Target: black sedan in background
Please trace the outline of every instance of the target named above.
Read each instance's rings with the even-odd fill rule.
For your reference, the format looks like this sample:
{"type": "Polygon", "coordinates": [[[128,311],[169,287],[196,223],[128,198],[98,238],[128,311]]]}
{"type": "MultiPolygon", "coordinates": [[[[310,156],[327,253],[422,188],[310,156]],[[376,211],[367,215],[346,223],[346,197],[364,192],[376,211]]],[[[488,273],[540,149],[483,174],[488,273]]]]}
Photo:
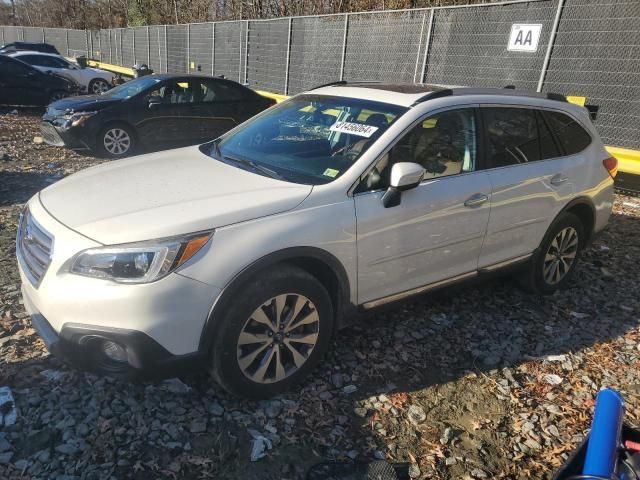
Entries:
{"type": "Polygon", "coordinates": [[[10,105],[43,106],[74,94],[80,90],[80,86],[69,79],[50,73],[43,72],[19,60],[0,54],[0,105],[10,105]]]}
{"type": "Polygon", "coordinates": [[[133,154],[137,147],[147,146],[154,149],[200,143],[217,137],[242,122],[274,104],[274,100],[264,97],[237,83],[226,79],[194,75],[161,74],[146,76],[127,82],[101,95],[82,96],[61,100],[50,105],[42,119],[41,130],[45,143],[81,150],[86,148],[106,157],[119,158],[133,154]]]}
{"type": "Polygon", "coordinates": [[[59,54],[58,50],[53,45],[45,43],[39,42],[14,42],[1,46],[0,47],[0,53],[8,53],[25,50],[33,51],[37,51],[42,53],[59,54]]]}

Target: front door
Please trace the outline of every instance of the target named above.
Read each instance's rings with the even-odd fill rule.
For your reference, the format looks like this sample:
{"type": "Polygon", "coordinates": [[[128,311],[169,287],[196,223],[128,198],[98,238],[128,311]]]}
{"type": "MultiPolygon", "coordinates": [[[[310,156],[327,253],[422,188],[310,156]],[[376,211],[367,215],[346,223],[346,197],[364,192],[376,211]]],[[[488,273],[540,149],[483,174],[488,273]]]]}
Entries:
{"type": "Polygon", "coordinates": [[[477,112],[475,107],[442,111],[421,120],[382,157],[357,190],[354,196],[357,222],[358,266],[358,302],[363,303],[476,271],[479,256],[489,216],[491,187],[487,174],[477,169],[477,112]],[[381,199],[388,185],[391,168],[395,162],[413,162],[421,164],[427,170],[423,182],[416,188],[403,192],[400,205],[389,208],[384,207],[381,199]]]}
{"type": "Polygon", "coordinates": [[[194,89],[199,85],[199,81],[192,79],[167,80],[139,99],[141,103],[139,116],[136,120],[136,129],[142,143],[149,145],[168,144],[178,145],[193,137],[190,120],[194,106],[194,89]]]}

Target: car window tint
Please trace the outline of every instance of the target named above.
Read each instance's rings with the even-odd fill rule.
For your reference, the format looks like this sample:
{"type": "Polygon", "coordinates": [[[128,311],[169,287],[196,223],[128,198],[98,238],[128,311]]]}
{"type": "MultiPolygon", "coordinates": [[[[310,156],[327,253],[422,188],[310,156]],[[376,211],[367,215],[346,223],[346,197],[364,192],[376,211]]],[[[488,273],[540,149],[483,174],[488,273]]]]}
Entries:
{"type": "Polygon", "coordinates": [[[492,107],[482,109],[485,127],[487,134],[487,149],[489,166],[493,168],[519,164],[540,160],[540,148],[538,138],[538,131],[535,110],[531,109],[515,108],[492,107]]]}
{"type": "Polygon", "coordinates": [[[56,62],[57,59],[41,55],[24,55],[19,57],[21,60],[32,65],[43,67],[56,68],[61,68],[59,62],[56,62]]]}
{"type": "Polygon", "coordinates": [[[541,159],[545,159],[556,158],[562,155],[554,137],[551,132],[541,112],[538,112],[536,116],[538,121],[538,130],[540,146],[540,153],[541,159]]]}
{"type": "Polygon", "coordinates": [[[358,189],[359,191],[384,188],[388,188],[392,165],[399,162],[413,162],[422,165],[425,169],[425,179],[430,179],[454,175],[475,170],[476,166],[476,126],[474,109],[460,109],[441,113],[424,119],[408,133],[381,159],[365,181],[365,185],[358,189]]]}
{"type": "Polygon", "coordinates": [[[29,67],[16,61],[9,61],[2,67],[6,74],[13,75],[26,75],[33,70],[29,67]]]}
{"type": "Polygon", "coordinates": [[[245,96],[243,91],[239,88],[227,82],[223,82],[212,80],[209,81],[205,80],[202,83],[202,89],[203,95],[200,101],[209,103],[212,102],[238,101],[244,99],[245,96]]]}
{"type": "Polygon", "coordinates": [[[185,81],[169,82],[152,91],[149,95],[159,97],[163,104],[189,104],[198,102],[202,95],[202,88],[199,81],[189,80],[185,81]]]}
{"type": "Polygon", "coordinates": [[[550,127],[556,135],[565,152],[566,155],[572,155],[580,152],[586,148],[591,142],[591,138],[589,134],[579,123],[569,116],[565,114],[557,112],[545,111],[544,115],[548,122],[550,127]]]}

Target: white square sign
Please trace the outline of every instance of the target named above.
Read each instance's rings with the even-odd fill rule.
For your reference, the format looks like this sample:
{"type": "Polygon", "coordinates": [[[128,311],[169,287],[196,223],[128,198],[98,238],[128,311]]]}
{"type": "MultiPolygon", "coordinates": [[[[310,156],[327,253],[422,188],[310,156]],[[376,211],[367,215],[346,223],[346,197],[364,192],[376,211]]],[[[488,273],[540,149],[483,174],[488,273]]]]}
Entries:
{"type": "Polygon", "coordinates": [[[511,31],[507,50],[512,51],[535,52],[537,51],[539,41],[542,28],[542,24],[513,24],[511,31]]]}

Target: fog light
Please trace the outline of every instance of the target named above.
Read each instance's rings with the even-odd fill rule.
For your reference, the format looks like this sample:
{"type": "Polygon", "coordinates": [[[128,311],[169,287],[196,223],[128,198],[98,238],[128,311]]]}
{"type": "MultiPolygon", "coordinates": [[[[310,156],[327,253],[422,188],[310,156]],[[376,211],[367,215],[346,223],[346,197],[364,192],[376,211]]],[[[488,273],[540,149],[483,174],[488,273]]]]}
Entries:
{"type": "Polygon", "coordinates": [[[107,340],[102,343],[102,349],[105,355],[110,359],[116,362],[125,363],[127,362],[127,355],[126,351],[123,347],[112,341],[107,340]]]}

